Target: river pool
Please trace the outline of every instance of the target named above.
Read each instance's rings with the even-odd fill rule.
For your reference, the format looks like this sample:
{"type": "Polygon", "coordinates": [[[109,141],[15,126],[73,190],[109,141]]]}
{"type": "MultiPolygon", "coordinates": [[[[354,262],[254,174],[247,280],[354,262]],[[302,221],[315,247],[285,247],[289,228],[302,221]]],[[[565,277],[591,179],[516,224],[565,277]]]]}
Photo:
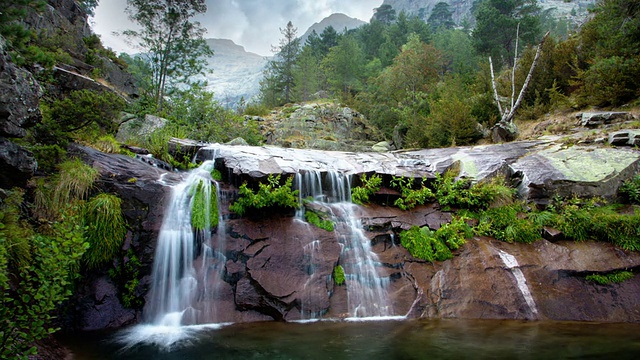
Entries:
{"type": "Polygon", "coordinates": [[[323,321],[304,323],[268,322],[160,329],[137,327],[113,334],[95,333],[60,337],[61,341],[71,349],[78,360],[119,359],[182,359],[367,359],[610,359],[640,359],[640,324],[611,324],[543,321],[537,322],[481,320],[403,320],[393,319],[384,321],[323,321]]]}

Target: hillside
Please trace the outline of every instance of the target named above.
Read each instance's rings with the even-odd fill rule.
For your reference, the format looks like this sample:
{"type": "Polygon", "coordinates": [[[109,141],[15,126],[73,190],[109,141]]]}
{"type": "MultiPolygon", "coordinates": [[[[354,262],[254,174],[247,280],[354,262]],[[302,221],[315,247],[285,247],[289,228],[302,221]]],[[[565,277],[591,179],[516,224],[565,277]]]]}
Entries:
{"type": "Polygon", "coordinates": [[[318,34],[321,34],[324,29],[330,26],[334,28],[338,33],[343,32],[346,28],[347,30],[354,29],[366,23],[361,20],[353,18],[341,13],[335,13],[325,18],[319,22],[315,23],[307,29],[303,35],[299,37],[301,40],[301,44],[304,44],[309,35],[314,31],[318,34]]]}
{"type": "Polygon", "coordinates": [[[215,97],[223,106],[234,108],[243,97],[247,102],[251,100],[258,94],[258,92],[264,69],[269,59],[254,53],[248,52],[241,46],[234,43],[233,41],[225,39],[207,39],[207,43],[214,51],[214,55],[208,59],[208,67],[213,70],[207,77],[208,85],[207,90],[212,91],[215,97]]]}

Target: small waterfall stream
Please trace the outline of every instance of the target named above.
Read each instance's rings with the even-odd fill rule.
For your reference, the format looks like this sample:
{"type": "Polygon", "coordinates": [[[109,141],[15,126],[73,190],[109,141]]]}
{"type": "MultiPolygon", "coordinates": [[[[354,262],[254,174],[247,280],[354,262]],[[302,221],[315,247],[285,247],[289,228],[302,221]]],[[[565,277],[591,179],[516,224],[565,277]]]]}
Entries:
{"type": "Polygon", "coordinates": [[[526,279],[520,268],[516,258],[512,255],[504,251],[498,249],[498,253],[501,259],[505,265],[511,272],[514,276],[516,281],[517,286],[530,310],[533,318],[537,318],[538,312],[535,302],[527,284],[526,279]]]}
{"type": "MultiPolygon", "coordinates": [[[[348,299],[348,311],[350,317],[378,317],[392,315],[392,310],[387,293],[389,279],[379,276],[377,269],[380,265],[376,254],[372,251],[370,241],[365,235],[362,226],[355,213],[357,206],[351,202],[351,188],[349,176],[335,171],[326,171],[324,184],[322,173],[315,171],[296,174],[296,182],[301,201],[308,199],[331,214],[331,218],[335,225],[335,234],[342,247],[340,265],[344,268],[345,274],[348,299]]],[[[298,213],[299,218],[303,217],[304,207],[298,213]]]]}

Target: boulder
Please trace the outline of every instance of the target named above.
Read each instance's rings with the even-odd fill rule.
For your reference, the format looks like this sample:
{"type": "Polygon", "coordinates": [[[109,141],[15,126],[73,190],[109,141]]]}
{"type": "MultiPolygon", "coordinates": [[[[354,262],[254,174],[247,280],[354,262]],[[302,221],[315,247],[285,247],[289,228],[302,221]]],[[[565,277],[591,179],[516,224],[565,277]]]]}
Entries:
{"type": "Polygon", "coordinates": [[[607,142],[612,145],[619,146],[636,146],[640,145],[640,130],[632,129],[622,130],[613,132],[609,134],[607,142]]]}
{"type": "Polygon", "coordinates": [[[493,143],[501,143],[514,141],[517,137],[519,132],[517,126],[512,122],[499,122],[491,128],[491,134],[493,143]]]}
{"type": "Polygon", "coordinates": [[[30,73],[14,65],[11,60],[5,49],[5,40],[0,36],[0,136],[9,137],[24,137],[26,134],[26,129],[35,125],[41,120],[42,116],[39,107],[39,102],[42,92],[38,83],[30,73]]]}
{"type": "Polygon", "coordinates": [[[37,163],[32,153],[7,139],[0,137],[0,188],[10,188],[16,186],[24,186],[29,179],[33,176],[37,168],[37,163]]]}
{"type": "Polygon", "coordinates": [[[164,127],[167,124],[168,120],[157,116],[147,114],[143,119],[134,118],[122,122],[116,135],[116,139],[120,142],[126,143],[132,140],[140,141],[142,139],[148,138],[153,132],[164,127]]]}
{"type": "Polygon", "coordinates": [[[524,156],[511,165],[511,169],[524,175],[519,190],[524,197],[537,203],[544,204],[554,196],[569,197],[573,196],[584,197],[600,197],[610,200],[616,199],[618,189],[623,182],[638,173],[640,169],[640,153],[630,149],[617,149],[592,146],[574,146],[565,148],[560,145],[554,145],[547,148],[524,156]]]}
{"type": "Polygon", "coordinates": [[[593,127],[619,122],[623,122],[632,118],[632,116],[627,112],[585,112],[577,115],[581,126],[589,127],[593,127]]]}

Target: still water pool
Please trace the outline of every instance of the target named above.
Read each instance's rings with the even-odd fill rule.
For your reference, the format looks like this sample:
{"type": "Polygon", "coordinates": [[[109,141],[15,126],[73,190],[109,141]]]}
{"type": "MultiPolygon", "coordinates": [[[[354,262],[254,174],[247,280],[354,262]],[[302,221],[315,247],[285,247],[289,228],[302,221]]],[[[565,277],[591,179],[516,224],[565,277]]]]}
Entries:
{"type": "Polygon", "coordinates": [[[143,331],[139,328],[114,334],[92,334],[61,336],[60,340],[71,349],[78,360],[119,359],[182,359],[363,359],[367,360],[382,359],[588,359],[640,359],[640,324],[609,324],[565,322],[533,322],[478,320],[388,320],[384,321],[327,321],[308,323],[281,323],[275,322],[236,324],[214,327],[185,328],[162,331],[153,338],[154,344],[139,344],[123,349],[122,339],[131,340],[143,331]]]}

